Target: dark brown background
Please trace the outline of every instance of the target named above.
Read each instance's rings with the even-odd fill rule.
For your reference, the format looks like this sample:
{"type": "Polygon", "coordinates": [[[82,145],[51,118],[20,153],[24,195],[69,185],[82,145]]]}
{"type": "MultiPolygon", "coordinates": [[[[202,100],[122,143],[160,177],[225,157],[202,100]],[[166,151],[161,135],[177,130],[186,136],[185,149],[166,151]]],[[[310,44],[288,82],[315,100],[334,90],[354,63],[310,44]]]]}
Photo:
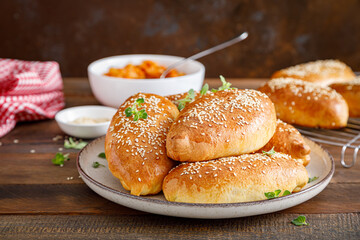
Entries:
{"type": "Polygon", "coordinates": [[[336,58],[344,61],[356,71],[360,71],[360,1],[352,0],[312,0],[296,1],[242,0],[238,1],[180,0],[174,1],[154,0],[6,0],[0,0],[0,57],[33,60],[54,60],[59,62],[64,77],[69,76],[77,77],[86,76],[86,67],[91,61],[107,56],[134,53],[152,53],[188,56],[233,37],[245,29],[250,33],[248,40],[200,60],[207,66],[207,77],[215,77],[221,74],[230,77],[268,77],[273,71],[283,67],[310,60],[336,58]]]}

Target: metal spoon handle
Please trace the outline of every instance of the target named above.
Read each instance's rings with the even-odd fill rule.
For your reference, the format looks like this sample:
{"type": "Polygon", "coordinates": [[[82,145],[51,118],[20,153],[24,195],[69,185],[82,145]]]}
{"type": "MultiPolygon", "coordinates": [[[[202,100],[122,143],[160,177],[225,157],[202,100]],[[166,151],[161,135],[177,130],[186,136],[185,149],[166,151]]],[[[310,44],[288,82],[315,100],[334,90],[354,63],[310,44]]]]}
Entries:
{"type": "Polygon", "coordinates": [[[161,78],[165,78],[166,75],[173,69],[182,64],[189,59],[194,60],[198,59],[210,54],[228,47],[245,39],[248,37],[248,33],[247,32],[243,32],[243,33],[236,37],[230,40],[203,51],[191,56],[187,58],[185,58],[167,67],[160,77],[161,78]]]}

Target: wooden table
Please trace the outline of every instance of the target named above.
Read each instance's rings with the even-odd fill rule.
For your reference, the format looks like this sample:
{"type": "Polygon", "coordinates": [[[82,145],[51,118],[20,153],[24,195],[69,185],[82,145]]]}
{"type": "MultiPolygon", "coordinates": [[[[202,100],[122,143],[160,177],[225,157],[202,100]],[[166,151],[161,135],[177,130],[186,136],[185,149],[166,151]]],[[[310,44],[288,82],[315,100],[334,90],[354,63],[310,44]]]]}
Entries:
{"type": "MultiPolygon", "coordinates": [[[[77,150],[64,149],[63,152],[70,153],[70,159],[63,168],[52,165],[51,160],[63,145],[63,140],[53,141],[54,137],[58,135],[64,136],[54,120],[23,123],[18,124],[14,130],[1,139],[0,154],[0,239],[52,239],[56,238],[69,239],[105,239],[211,239],[257,239],[261,238],[274,239],[282,238],[287,239],[360,239],[360,161],[351,169],[342,168],[339,161],[339,148],[329,147],[328,149],[335,159],[336,165],[336,172],[331,182],[325,190],[312,199],[298,206],[276,213],[258,216],[233,219],[213,220],[188,219],[155,215],[133,210],[111,202],[101,197],[88,188],[79,177],[75,164],[77,150]],[[307,216],[308,226],[295,226],[289,222],[300,214],[307,216]]],[[[65,78],[66,107],[79,105],[98,104],[91,92],[87,79],[65,78]]],[[[241,88],[257,88],[265,79],[232,79],[233,86],[241,88]]],[[[219,80],[206,79],[212,88],[219,85],[219,80]]]]}

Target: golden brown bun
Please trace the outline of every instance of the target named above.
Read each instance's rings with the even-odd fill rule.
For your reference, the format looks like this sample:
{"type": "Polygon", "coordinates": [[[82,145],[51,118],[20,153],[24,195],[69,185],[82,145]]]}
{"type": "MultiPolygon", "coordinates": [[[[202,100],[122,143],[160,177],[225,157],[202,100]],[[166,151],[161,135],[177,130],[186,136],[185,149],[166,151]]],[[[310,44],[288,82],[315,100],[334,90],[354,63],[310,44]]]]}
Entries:
{"type": "Polygon", "coordinates": [[[191,162],[208,160],[221,157],[238,155],[253,152],[264,146],[274,134],[276,127],[276,121],[275,110],[273,104],[267,96],[255,90],[245,90],[229,89],[214,93],[210,92],[188,105],[180,112],[179,116],[170,128],[167,138],[166,144],[168,156],[174,160],[191,162]]]}
{"type": "Polygon", "coordinates": [[[270,151],[274,146],[274,151],[284,153],[290,155],[292,158],[300,160],[306,167],[310,161],[310,155],[311,149],[306,143],[301,135],[298,130],[291,125],[284,122],[280,120],[277,120],[277,127],[274,135],[266,145],[257,152],[261,153],[264,151],[270,151]]]}
{"type": "Polygon", "coordinates": [[[286,190],[293,192],[299,191],[305,186],[308,181],[308,175],[306,169],[300,162],[293,159],[288,155],[280,153],[275,153],[271,157],[264,154],[256,153],[258,154],[246,154],[235,157],[229,157],[211,161],[180,164],[169,173],[165,178],[163,184],[163,191],[165,198],[169,201],[193,203],[228,203],[254,201],[266,199],[265,193],[274,191],[280,189],[282,193],[286,190]]]}
{"type": "Polygon", "coordinates": [[[317,60],[319,61],[310,62],[301,64],[280,70],[274,73],[271,78],[292,78],[310,82],[324,86],[328,85],[335,82],[344,82],[352,80],[355,76],[355,75],[351,68],[342,62],[338,60],[317,60]]]}
{"type": "Polygon", "coordinates": [[[109,167],[113,175],[119,179],[123,187],[134,195],[140,195],[155,194],[161,191],[162,182],[165,176],[175,163],[167,157],[165,146],[166,135],[173,121],[179,113],[175,105],[163,97],[153,94],[138,93],[125,101],[119,108],[117,112],[113,117],[106,135],[105,146],[105,152],[109,167]],[[126,108],[132,107],[137,98],[144,98],[145,102],[141,105],[146,109],[148,119],[140,119],[137,121],[133,121],[133,116],[127,117],[124,112],[126,108]]]}
{"type": "MultiPolygon", "coordinates": [[[[183,93],[177,94],[172,95],[164,96],[172,102],[177,106],[179,105],[179,100],[186,98],[186,97],[188,94],[188,92],[183,93]]],[[[199,91],[194,91],[195,95],[195,99],[194,97],[193,101],[200,97],[199,91]]],[[[185,106],[189,104],[190,103],[186,103],[185,106]]]]}
{"type": "Polygon", "coordinates": [[[360,77],[359,77],[354,80],[349,82],[343,83],[338,83],[330,85],[331,88],[335,90],[340,94],[341,94],[346,101],[349,107],[349,116],[352,117],[360,117],[360,77]]]}
{"type": "Polygon", "coordinates": [[[268,95],[275,105],[276,111],[278,118],[286,122],[308,127],[335,128],[345,127],[347,125],[348,115],[348,107],[346,102],[343,97],[334,90],[328,87],[319,86],[309,82],[288,78],[271,79],[261,87],[258,90],[268,95]]]}

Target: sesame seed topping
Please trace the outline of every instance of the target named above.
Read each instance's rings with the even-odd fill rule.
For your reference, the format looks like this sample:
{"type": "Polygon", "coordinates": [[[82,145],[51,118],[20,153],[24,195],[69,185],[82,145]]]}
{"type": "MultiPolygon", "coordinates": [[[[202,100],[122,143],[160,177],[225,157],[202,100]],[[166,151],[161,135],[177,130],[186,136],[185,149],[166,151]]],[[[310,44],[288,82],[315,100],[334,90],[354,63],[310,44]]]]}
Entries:
{"type": "Polygon", "coordinates": [[[183,163],[177,166],[170,171],[181,167],[181,171],[179,172],[180,176],[190,175],[191,176],[197,176],[201,178],[205,176],[210,176],[217,177],[221,171],[227,171],[233,173],[232,176],[237,176],[237,172],[238,173],[242,171],[246,172],[250,169],[255,169],[251,171],[255,171],[258,170],[258,173],[266,174],[267,169],[273,169],[275,165],[277,168],[281,168],[281,162],[286,162],[293,161],[294,163],[298,162],[290,156],[286,154],[280,153],[275,153],[274,155],[270,156],[263,154],[258,153],[254,154],[244,154],[239,156],[233,157],[227,157],[203,162],[199,162],[183,163]]]}
{"type": "Polygon", "coordinates": [[[295,76],[304,77],[310,75],[319,74],[317,75],[324,74],[331,74],[339,72],[337,71],[342,71],[346,69],[347,66],[343,63],[337,60],[317,60],[319,61],[315,61],[301,64],[287,68],[282,70],[285,74],[295,76]]]}
{"type": "Polygon", "coordinates": [[[324,86],[320,86],[313,83],[291,78],[276,78],[278,79],[273,79],[264,84],[264,86],[268,86],[272,93],[279,90],[283,90],[293,92],[294,96],[300,98],[291,102],[291,105],[295,105],[297,101],[301,101],[303,96],[308,100],[315,99],[313,100],[317,101],[321,98],[330,99],[338,99],[342,96],[334,90],[328,87],[324,86]]]}
{"type": "MultiPolygon", "coordinates": [[[[160,158],[167,159],[166,152],[165,143],[168,131],[174,120],[174,114],[175,106],[172,107],[161,98],[155,95],[139,93],[131,97],[122,105],[114,116],[112,121],[114,124],[109,128],[108,133],[111,134],[110,142],[109,146],[115,148],[123,152],[124,155],[132,158],[134,162],[138,162],[137,166],[141,164],[145,168],[153,168],[160,158]],[[132,107],[138,98],[144,98],[144,103],[137,110],[145,109],[148,115],[146,119],[139,119],[135,122],[132,117],[126,117],[124,109],[132,107]],[[148,163],[145,167],[145,159],[148,163]]],[[[133,169],[133,174],[140,172],[140,169],[133,169]]],[[[141,180],[139,177],[139,183],[141,180]]]]}
{"type": "MultiPolygon", "coordinates": [[[[269,98],[264,94],[258,91],[246,89],[245,90],[227,89],[228,90],[219,91],[215,93],[210,92],[200,98],[191,104],[191,108],[188,108],[180,113],[178,120],[172,125],[174,127],[179,124],[185,127],[199,129],[199,135],[201,136],[214,135],[219,137],[223,134],[220,132],[209,132],[209,127],[221,126],[225,128],[236,126],[240,130],[236,129],[241,135],[241,129],[247,125],[251,124],[253,120],[253,116],[261,116],[272,104],[269,98]],[[248,113],[253,113],[250,117],[248,113]]],[[[233,140],[231,138],[224,141],[226,144],[233,140]]]]}

